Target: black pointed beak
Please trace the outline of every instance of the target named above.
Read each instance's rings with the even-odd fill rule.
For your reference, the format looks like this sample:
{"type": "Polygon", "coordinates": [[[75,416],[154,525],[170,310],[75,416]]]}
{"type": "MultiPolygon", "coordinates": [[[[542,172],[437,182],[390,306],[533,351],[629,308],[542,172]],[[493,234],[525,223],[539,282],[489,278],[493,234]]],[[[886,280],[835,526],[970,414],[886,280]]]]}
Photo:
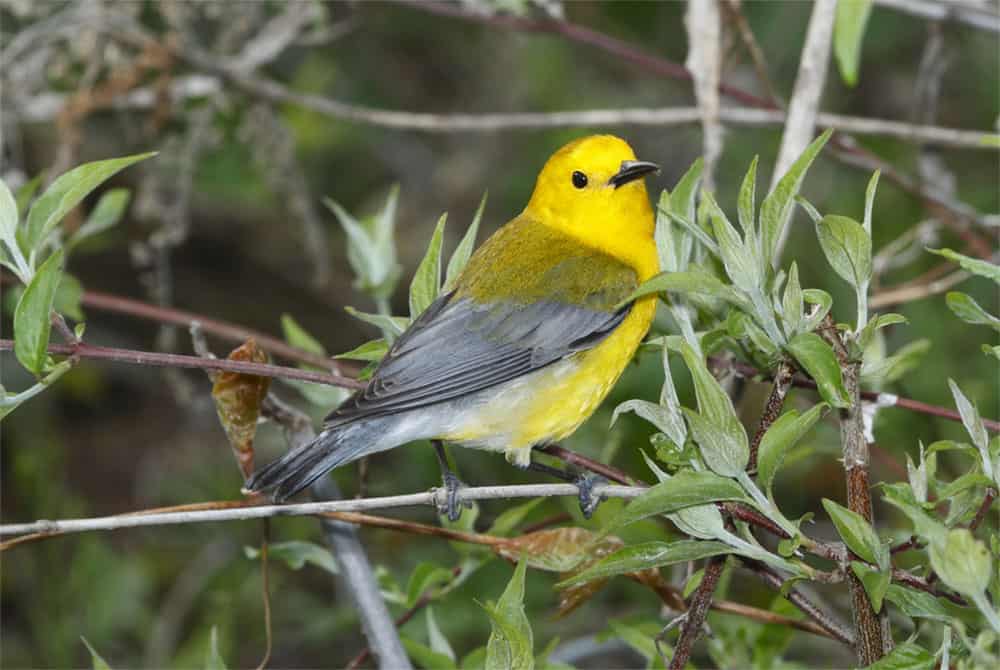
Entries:
{"type": "Polygon", "coordinates": [[[651,162],[626,160],[622,162],[619,171],[609,179],[608,184],[616,188],[654,172],[658,172],[660,168],[657,164],[651,162]]]}

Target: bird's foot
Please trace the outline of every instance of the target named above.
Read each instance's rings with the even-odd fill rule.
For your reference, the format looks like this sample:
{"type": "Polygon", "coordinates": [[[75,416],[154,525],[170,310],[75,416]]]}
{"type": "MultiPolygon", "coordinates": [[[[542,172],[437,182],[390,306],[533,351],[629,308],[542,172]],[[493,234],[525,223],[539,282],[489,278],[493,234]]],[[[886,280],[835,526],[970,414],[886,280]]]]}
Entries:
{"type": "Polygon", "coordinates": [[[599,495],[595,495],[593,490],[595,485],[606,483],[605,478],[592,474],[582,474],[573,481],[579,492],[579,501],[582,514],[586,519],[590,519],[600,503],[604,499],[599,495]]]}
{"type": "Polygon", "coordinates": [[[466,486],[451,470],[444,470],[442,473],[442,478],[445,494],[443,499],[437,497],[437,505],[438,513],[444,515],[452,522],[456,522],[460,518],[463,508],[472,508],[472,501],[463,501],[459,500],[459,491],[466,486]]]}

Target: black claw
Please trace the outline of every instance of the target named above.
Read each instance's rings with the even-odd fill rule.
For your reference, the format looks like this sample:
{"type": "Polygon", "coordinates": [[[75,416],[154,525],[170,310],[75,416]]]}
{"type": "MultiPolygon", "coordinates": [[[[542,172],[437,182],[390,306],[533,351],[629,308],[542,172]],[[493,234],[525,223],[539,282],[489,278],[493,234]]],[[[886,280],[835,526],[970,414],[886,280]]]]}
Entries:
{"type": "Polygon", "coordinates": [[[444,505],[439,508],[439,513],[445,514],[451,523],[456,521],[460,518],[463,506],[471,506],[470,504],[459,501],[458,494],[460,490],[464,485],[452,471],[448,470],[443,473],[443,483],[446,490],[446,500],[444,505]]]}
{"type": "Polygon", "coordinates": [[[587,474],[579,476],[574,483],[577,487],[579,491],[579,500],[582,514],[586,519],[590,519],[600,503],[603,499],[601,496],[593,494],[593,489],[596,483],[605,483],[604,478],[595,475],[587,474]]]}

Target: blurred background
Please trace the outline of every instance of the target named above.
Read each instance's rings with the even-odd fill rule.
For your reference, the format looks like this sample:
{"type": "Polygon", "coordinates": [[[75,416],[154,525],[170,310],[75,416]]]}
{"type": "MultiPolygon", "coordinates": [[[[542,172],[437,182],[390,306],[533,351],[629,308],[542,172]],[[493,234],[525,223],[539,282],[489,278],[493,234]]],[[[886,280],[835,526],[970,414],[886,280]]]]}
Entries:
{"type": "MultiPolygon", "coordinates": [[[[3,178],[14,190],[40,173],[46,181],[82,162],[154,150],[160,155],[116,175],[111,184],[131,189],[132,199],[122,223],[76,250],[68,268],[84,288],[175,307],[281,336],[280,316],[289,314],[333,354],[378,336],[378,330],[345,314],[345,305],[374,312],[373,298],[356,289],[343,229],[321,199],[328,196],[360,219],[380,212],[393,185],[400,186],[395,237],[401,276],[390,301],[394,314],[407,314],[406,288],[440,214],[448,211],[445,250],[450,254],[488,190],[480,240],[522,210],[545,158],[565,142],[591,132],[615,132],[664,170],[648,182],[652,196],[673,185],[703,150],[698,124],[434,132],[359,123],[260,93],[252,81],[277,82],[297,93],[381,109],[434,113],[478,113],[693,106],[692,82],[671,79],[606,51],[546,30],[524,30],[503,21],[468,20],[408,3],[54,2],[0,0],[3,178]]],[[[260,565],[244,551],[262,541],[259,523],[227,523],[75,535],[18,547],[2,555],[0,666],[65,667],[90,664],[82,635],[115,667],[201,667],[213,626],[228,667],[256,666],[265,647],[260,565]]],[[[238,498],[242,481],[216,416],[204,373],[85,361],[50,390],[20,408],[2,423],[2,515],[5,522],[101,515],[192,502],[238,498]]],[[[829,112],[987,131],[996,128],[1000,84],[997,35],[959,22],[936,22],[876,4],[864,39],[857,86],[845,86],[832,63],[820,109],[829,112]]],[[[997,363],[980,352],[991,331],[961,323],[935,295],[892,307],[911,321],[884,331],[887,353],[925,338],[929,348],[913,369],[885,390],[951,408],[946,379],[952,376],[990,419],[998,417],[997,363]]],[[[341,667],[364,646],[356,615],[324,569],[311,564],[294,571],[277,559],[272,566],[273,667],[341,667]]],[[[451,4],[452,10],[545,21],[551,13],[629,43],[642,52],[683,64],[688,48],[681,2],[504,2],[451,4]]],[[[883,178],[874,209],[875,252],[902,237],[878,275],[875,294],[924,276],[943,261],[921,247],[967,248],[940,212],[883,178]]],[[[988,216],[1000,210],[998,153],[866,136],[857,141],[897,169],[988,216]]],[[[651,592],[618,579],[575,614],[557,621],[553,575],[529,571],[527,602],[538,648],[558,636],[565,642],[605,633],[608,619],[645,625],[659,606],[651,592]]],[[[565,445],[647,478],[640,454],[653,428],[630,414],[608,429],[611,409],[624,398],[656,399],[663,376],[658,354],[639,357],[601,410],[565,445]]],[[[760,45],[774,92],[783,100],[791,94],[810,10],[805,2],[743,2],[740,14],[760,45]]],[[[836,425],[828,420],[796,452],[775,494],[790,517],[818,508],[820,497],[842,499],[844,487],[836,425]]],[[[486,642],[490,623],[478,603],[499,597],[510,574],[509,564],[493,560],[435,606],[436,620],[460,656],[486,642]]],[[[889,408],[876,417],[873,481],[905,479],[906,454],[915,455],[918,443],[962,436],[960,425],[889,408]]],[[[737,188],[753,156],[760,154],[759,190],[767,187],[780,140],[781,126],[729,126],[715,176],[718,201],[734,213],[737,188]]],[[[371,559],[404,588],[414,567],[428,561],[449,568],[459,560],[453,547],[434,539],[366,529],[361,534],[371,559]]],[[[860,218],[869,171],[836,161],[828,148],[810,171],[802,191],[820,211],[860,218]]],[[[186,331],[84,306],[89,343],[190,353],[186,331]]],[[[426,445],[412,445],[371,459],[366,496],[422,491],[439,482],[434,454],[426,445]]],[[[854,318],[851,289],[828,270],[807,217],[797,212],[784,258],[798,261],[802,284],[831,292],[839,321],[854,318]]],[[[768,95],[738,34],[738,20],[726,13],[722,81],[757,95],[768,95]]],[[[542,481],[541,476],[517,472],[494,454],[457,450],[462,478],[472,484],[542,481]]],[[[282,519],[272,523],[271,540],[323,542],[314,519],[282,519]]],[[[613,645],[580,667],[628,667],[643,663],[633,652],[613,645]]],[[[287,448],[279,431],[264,425],[257,437],[258,462],[266,462],[287,448]]],[[[287,384],[274,383],[275,392],[318,419],[327,410],[287,384]]],[[[11,355],[1,355],[3,387],[16,390],[31,383],[11,355]]],[[[987,281],[970,279],[960,286],[994,314],[999,302],[987,281]]],[[[740,408],[751,425],[757,418],[767,387],[750,382],[740,408]]],[[[767,606],[772,595],[751,583],[732,583],[729,597],[767,606]]],[[[532,511],[528,522],[575,510],[574,501],[546,501],[532,511]]],[[[838,651],[805,635],[791,657],[838,651]]],[[[358,470],[352,466],[334,474],[346,495],[358,493],[358,470]]],[[[510,503],[482,504],[479,525],[487,524],[510,503]]],[[[11,291],[5,283],[2,331],[10,338],[11,291]]],[[[403,629],[419,639],[427,626],[422,613],[403,629]]],[[[406,510],[399,515],[434,523],[430,510],[406,510]]],[[[208,337],[215,354],[225,355],[235,345],[208,337]]],[[[93,196],[69,222],[76,226],[96,200],[93,196]]],[[[691,397],[683,371],[677,371],[683,401],[691,397]]],[[[901,523],[890,510],[878,508],[875,516],[901,523]]],[[[995,246],[995,229],[975,232],[995,246]]]]}

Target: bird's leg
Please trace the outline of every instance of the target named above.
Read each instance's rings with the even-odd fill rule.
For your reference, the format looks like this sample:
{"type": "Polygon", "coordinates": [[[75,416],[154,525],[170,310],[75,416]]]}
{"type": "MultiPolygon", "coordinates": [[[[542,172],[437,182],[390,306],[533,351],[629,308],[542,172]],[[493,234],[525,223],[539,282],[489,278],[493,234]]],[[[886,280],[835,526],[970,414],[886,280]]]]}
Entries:
{"type": "Polygon", "coordinates": [[[471,503],[462,504],[458,499],[458,492],[464,485],[449,466],[442,440],[431,440],[438,459],[442,475],[442,479],[446,493],[446,501],[444,505],[439,505],[438,512],[446,515],[450,522],[455,522],[460,518],[463,506],[471,508],[471,503]]]}
{"type": "Polygon", "coordinates": [[[544,473],[575,485],[579,492],[579,499],[581,511],[585,518],[590,519],[601,500],[601,496],[593,496],[593,488],[595,484],[604,482],[604,478],[588,473],[576,474],[533,461],[526,468],[539,472],[544,473]]]}

